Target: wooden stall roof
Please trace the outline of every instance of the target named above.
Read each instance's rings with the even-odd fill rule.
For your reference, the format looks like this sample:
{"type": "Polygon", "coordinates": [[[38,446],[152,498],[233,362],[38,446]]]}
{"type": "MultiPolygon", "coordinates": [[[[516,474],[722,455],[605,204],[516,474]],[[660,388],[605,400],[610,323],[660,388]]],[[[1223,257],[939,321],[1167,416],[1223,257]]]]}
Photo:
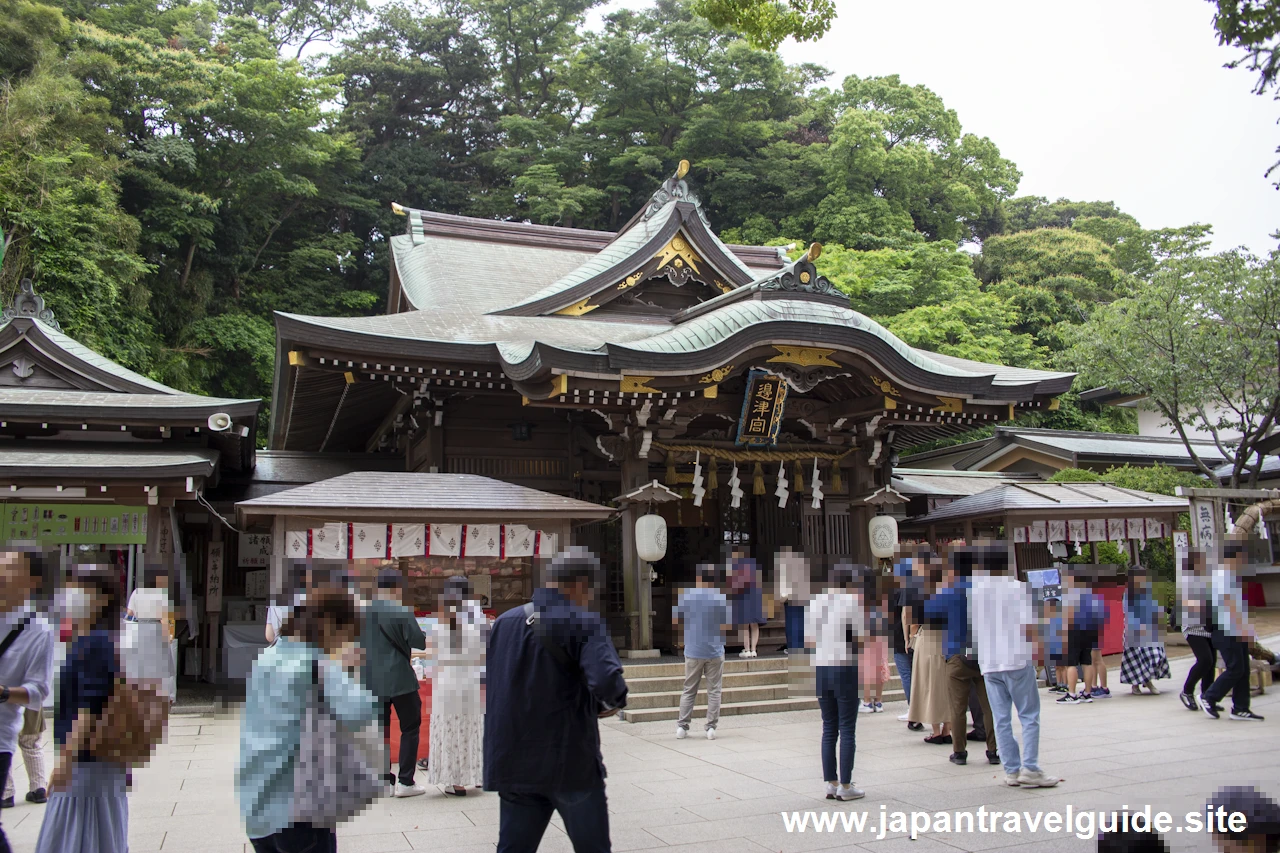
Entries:
{"type": "Polygon", "coordinates": [[[1010,483],[957,500],[913,521],[916,525],[1003,517],[1007,515],[1076,518],[1084,519],[1135,515],[1140,516],[1167,515],[1188,510],[1187,499],[1126,489],[1103,483],[1060,484],[1043,483],[1010,483]]]}
{"type": "Polygon", "coordinates": [[[392,472],[373,471],[352,473],[238,503],[237,514],[242,521],[264,516],[289,515],[316,517],[368,518],[380,520],[441,520],[480,521],[486,518],[515,521],[550,519],[604,519],[615,513],[615,509],[475,475],[392,472]]]}

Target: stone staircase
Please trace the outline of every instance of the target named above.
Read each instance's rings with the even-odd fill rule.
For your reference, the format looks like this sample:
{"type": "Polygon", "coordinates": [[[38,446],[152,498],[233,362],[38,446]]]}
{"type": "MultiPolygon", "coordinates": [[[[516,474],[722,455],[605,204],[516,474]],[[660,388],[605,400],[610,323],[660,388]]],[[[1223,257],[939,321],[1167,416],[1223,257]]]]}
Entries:
{"type": "MultiPolygon", "coordinates": [[[[722,687],[721,716],[818,709],[817,699],[813,694],[811,671],[805,673],[804,662],[794,673],[790,668],[793,660],[784,653],[743,660],[731,652],[725,663],[722,687]]],[[[632,722],[668,721],[677,719],[684,672],[684,661],[667,658],[650,663],[629,663],[623,669],[629,689],[627,707],[618,714],[621,719],[632,722]]],[[[885,686],[883,699],[886,703],[905,699],[896,671],[891,664],[891,679],[885,686]]],[[[700,689],[695,700],[694,719],[705,717],[706,689],[700,689]]]]}

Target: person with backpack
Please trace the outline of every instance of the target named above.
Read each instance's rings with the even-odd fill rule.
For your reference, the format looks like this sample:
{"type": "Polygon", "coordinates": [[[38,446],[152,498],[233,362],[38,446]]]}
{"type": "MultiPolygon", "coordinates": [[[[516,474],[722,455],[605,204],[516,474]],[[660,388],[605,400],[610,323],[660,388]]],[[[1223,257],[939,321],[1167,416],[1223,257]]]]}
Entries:
{"type": "Polygon", "coordinates": [[[344,590],[328,587],[310,592],[305,603],[283,622],[278,641],[256,658],[246,686],[236,780],[242,814],[254,853],[336,853],[336,826],[363,810],[385,787],[381,737],[377,729],[378,703],[376,697],[361,685],[359,676],[364,654],[358,643],[361,622],[353,598],[344,590]]]}
{"type": "Polygon", "coordinates": [[[590,608],[603,579],[599,562],[587,549],[574,546],[556,556],[545,571],[546,585],[535,590],[530,604],[503,613],[491,626],[486,659],[486,695],[484,741],[484,789],[500,794],[498,853],[531,853],[538,848],[553,812],[558,812],[576,853],[609,853],[611,848],[605,782],[606,772],[601,752],[598,718],[612,716],[627,703],[627,688],[620,660],[602,618],[590,608]]]}
{"type": "Polygon", "coordinates": [[[1057,704],[1070,705],[1093,702],[1093,696],[1090,686],[1095,680],[1094,654],[1098,648],[1100,631],[1104,621],[1105,605],[1082,581],[1082,575],[1078,573],[1067,573],[1067,589],[1063,597],[1063,617],[1067,630],[1067,647],[1064,684],[1067,689],[1057,700],[1057,704]],[[1080,692],[1076,693],[1076,684],[1080,679],[1084,683],[1080,692]]]}
{"type": "Polygon", "coordinates": [[[422,717],[422,703],[418,688],[419,682],[412,666],[412,651],[426,649],[427,640],[412,611],[402,603],[404,579],[399,569],[387,567],[379,570],[376,579],[376,595],[365,608],[360,642],[365,654],[363,684],[379,700],[381,724],[385,743],[390,744],[390,718],[393,707],[397,715],[400,733],[397,773],[392,773],[389,747],[386,762],[386,778],[394,797],[403,798],[425,794],[425,788],[414,783],[422,717]]]}

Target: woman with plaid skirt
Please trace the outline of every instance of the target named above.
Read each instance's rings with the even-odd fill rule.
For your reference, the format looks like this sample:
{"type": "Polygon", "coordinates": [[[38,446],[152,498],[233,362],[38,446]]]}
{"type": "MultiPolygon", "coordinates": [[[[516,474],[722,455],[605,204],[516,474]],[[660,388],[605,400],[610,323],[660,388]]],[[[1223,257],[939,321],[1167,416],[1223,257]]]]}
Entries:
{"type": "Polygon", "coordinates": [[[1167,679],[1171,677],[1164,645],[1159,638],[1158,622],[1161,609],[1154,599],[1149,575],[1138,565],[1130,567],[1125,598],[1126,627],[1125,644],[1121,667],[1121,682],[1130,685],[1133,695],[1139,695],[1143,686],[1152,695],[1160,693],[1153,682],[1157,679],[1167,679]]]}

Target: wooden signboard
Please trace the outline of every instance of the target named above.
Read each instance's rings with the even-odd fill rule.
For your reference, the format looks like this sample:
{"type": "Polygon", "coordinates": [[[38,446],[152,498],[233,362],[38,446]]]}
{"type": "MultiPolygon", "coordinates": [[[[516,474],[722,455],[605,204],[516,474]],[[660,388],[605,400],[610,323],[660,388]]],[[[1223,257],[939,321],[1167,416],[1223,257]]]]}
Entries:
{"type": "Polygon", "coordinates": [[[786,382],[780,377],[765,370],[752,370],[749,375],[736,437],[736,444],[740,446],[772,446],[776,445],[784,413],[787,390],[786,382]]]}

